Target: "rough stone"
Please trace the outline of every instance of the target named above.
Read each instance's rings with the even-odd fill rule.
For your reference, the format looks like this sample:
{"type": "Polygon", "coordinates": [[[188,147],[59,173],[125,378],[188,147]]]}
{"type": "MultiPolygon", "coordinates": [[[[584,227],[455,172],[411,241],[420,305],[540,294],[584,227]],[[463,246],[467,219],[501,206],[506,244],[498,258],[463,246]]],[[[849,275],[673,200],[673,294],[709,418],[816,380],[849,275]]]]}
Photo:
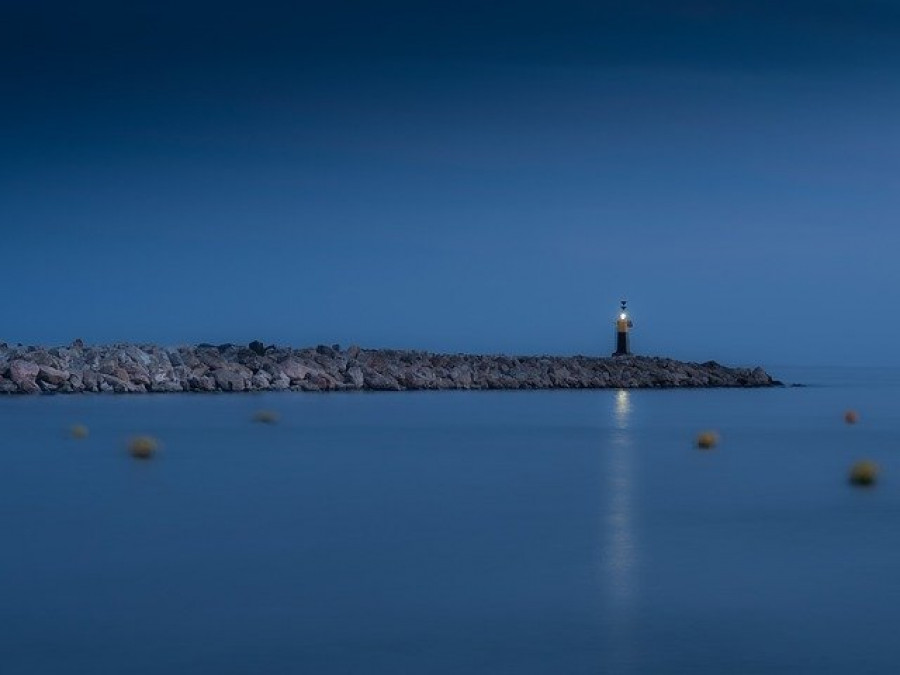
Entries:
{"type": "Polygon", "coordinates": [[[338,345],[302,349],[268,346],[256,340],[251,347],[202,345],[173,348],[129,344],[87,347],[82,344],[50,348],[0,345],[0,392],[16,393],[102,391],[129,393],[145,392],[280,390],[329,391],[338,390],[599,388],[765,387],[780,385],[762,368],[730,368],[715,362],[685,363],[666,358],[627,356],[618,358],[439,354],[408,350],[363,350],[354,345],[343,352],[338,345]]]}
{"type": "Polygon", "coordinates": [[[20,359],[12,360],[9,366],[10,379],[17,385],[18,389],[24,393],[36,393],[40,391],[40,387],[35,381],[40,371],[40,367],[38,364],[20,359]]]}
{"type": "Polygon", "coordinates": [[[288,358],[278,364],[282,373],[292,381],[299,381],[305,379],[307,375],[311,373],[312,369],[304,365],[294,358],[288,358]]]}
{"type": "Polygon", "coordinates": [[[266,371],[261,370],[253,374],[250,383],[252,389],[265,390],[270,387],[271,377],[266,371]]]}
{"type": "Polygon", "coordinates": [[[244,391],[246,387],[244,378],[241,374],[230,368],[220,368],[213,371],[212,376],[221,391],[244,391]]]}
{"type": "Polygon", "coordinates": [[[271,387],[276,390],[285,390],[290,388],[290,379],[282,373],[277,376],[271,381],[271,387]]]}
{"type": "Polygon", "coordinates": [[[59,386],[68,380],[70,376],[70,372],[57,369],[50,366],[41,365],[38,377],[41,381],[45,382],[51,385],[59,386]]]}
{"type": "Polygon", "coordinates": [[[345,375],[345,381],[354,388],[361,389],[364,385],[364,376],[362,370],[359,366],[352,366],[347,369],[345,375]]]}

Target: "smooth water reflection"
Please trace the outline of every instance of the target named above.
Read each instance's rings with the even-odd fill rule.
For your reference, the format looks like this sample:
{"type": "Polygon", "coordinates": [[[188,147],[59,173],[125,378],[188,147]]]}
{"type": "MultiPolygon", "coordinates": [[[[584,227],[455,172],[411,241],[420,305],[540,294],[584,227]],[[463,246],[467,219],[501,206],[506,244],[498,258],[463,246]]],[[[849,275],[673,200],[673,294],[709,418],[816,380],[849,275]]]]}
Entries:
{"type": "Polygon", "coordinates": [[[616,392],[614,412],[614,425],[610,432],[607,455],[608,461],[605,473],[609,492],[609,506],[606,518],[606,539],[605,556],[612,600],[618,604],[625,604],[633,592],[635,560],[633,498],[634,464],[633,441],[628,427],[631,405],[629,392],[623,389],[616,392]]]}
{"type": "Polygon", "coordinates": [[[326,396],[66,397],[0,400],[0,525],[6,554],[0,560],[0,674],[11,675],[192,673],[198,675],[327,673],[581,675],[604,673],[894,673],[900,654],[894,635],[900,620],[900,452],[898,386],[859,387],[768,390],[425,393],[326,396]],[[883,481],[873,490],[854,490],[845,483],[848,464],[864,453],[882,465],[883,481]],[[135,430],[161,437],[165,449],[150,463],[134,463],[122,445],[135,430]],[[698,429],[721,430],[723,441],[715,453],[699,453],[691,443],[698,429]],[[252,424],[252,414],[261,407],[282,413],[278,425],[252,424]],[[92,429],[89,439],[75,443],[64,432],[76,420],[92,429]],[[851,405],[863,414],[859,425],[844,425],[840,414],[851,405]]]}
{"type": "Polygon", "coordinates": [[[627,430],[629,419],[631,412],[631,407],[630,392],[626,389],[620,389],[616,391],[614,413],[613,421],[616,428],[622,430],[627,430]]]}
{"type": "Polygon", "coordinates": [[[604,521],[604,539],[603,566],[608,602],[608,622],[609,628],[606,666],[609,672],[631,672],[630,665],[634,660],[634,632],[636,583],[636,552],[634,518],[633,488],[635,467],[634,445],[629,424],[632,410],[631,393],[621,388],[615,394],[611,423],[605,454],[607,460],[604,473],[608,492],[608,505],[604,521]]]}

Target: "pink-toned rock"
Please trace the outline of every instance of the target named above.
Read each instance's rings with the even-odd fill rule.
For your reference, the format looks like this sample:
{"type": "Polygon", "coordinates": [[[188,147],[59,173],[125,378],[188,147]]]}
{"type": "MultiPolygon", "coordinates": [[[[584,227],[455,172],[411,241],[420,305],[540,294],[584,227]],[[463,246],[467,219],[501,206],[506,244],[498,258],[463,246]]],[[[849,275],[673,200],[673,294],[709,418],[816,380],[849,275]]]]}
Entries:
{"type": "Polygon", "coordinates": [[[99,386],[101,377],[95,370],[85,369],[81,375],[84,390],[94,392],[99,391],[99,386]]]}
{"type": "Polygon", "coordinates": [[[309,373],[314,372],[310,368],[302,364],[297,360],[293,358],[288,358],[278,364],[282,372],[292,381],[296,381],[303,380],[309,373]]]}
{"type": "Polygon", "coordinates": [[[61,385],[69,379],[70,373],[66,371],[51,367],[52,366],[41,365],[40,368],[38,377],[41,381],[46,382],[52,385],[57,386],[61,385]]]}
{"type": "Polygon", "coordinates": [[[10,364],[10,377],[18,384],[20,380],[29,379],[34,380],[40,372],[40,366],[34,363],[20,359],[15,359],[10,364]]]}
{"type": "Polygon", "coordinates": [[[41,390],[35,380],[41,369],[37,364],[19,359],[10,362],[10,378],[23,393],[36,393],[41,390]]]}

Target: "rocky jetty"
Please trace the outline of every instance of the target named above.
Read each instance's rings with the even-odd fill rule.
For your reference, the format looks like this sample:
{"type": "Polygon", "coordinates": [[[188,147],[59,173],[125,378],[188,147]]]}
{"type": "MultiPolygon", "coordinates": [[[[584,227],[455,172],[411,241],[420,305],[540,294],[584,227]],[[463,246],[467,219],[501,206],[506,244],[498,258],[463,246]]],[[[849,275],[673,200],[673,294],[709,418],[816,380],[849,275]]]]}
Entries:
{"type": "Polygon", "coordinates": [[[245,346],[229,344],[172,347],[126,344],[87,346],[78,341],[66,347],[46,348],[0,344],[0,393],[19,394],[96,392],[133,393],[160,392],[230,392],[284,390],[321,391],[360,390],[388,390],[608,388],[764,387],[778,385],[762,368],[729,368],[712,361],[700,364],[655,357],[521,356],[446,354],[399,350],[365,349],[354,346],[342,350],[339,345],[300,349],[266,346],[257,341],[245,346]]]}

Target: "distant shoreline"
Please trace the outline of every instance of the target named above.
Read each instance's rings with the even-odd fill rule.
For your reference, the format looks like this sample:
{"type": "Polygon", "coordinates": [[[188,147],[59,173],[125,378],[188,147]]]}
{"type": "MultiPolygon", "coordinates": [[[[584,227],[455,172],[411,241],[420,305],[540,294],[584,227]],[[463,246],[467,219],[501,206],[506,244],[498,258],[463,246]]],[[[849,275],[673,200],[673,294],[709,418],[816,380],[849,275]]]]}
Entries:
{"type": "Polygon", "coordinates": [[[11,346],[0,343],[0,393],[21,394],[106,392],[127,393],[282,391],[345,391],[464,390],[753,387],[781,386],[762,368],[725,367],[715,362],[690,363],[659,357],[522,356],[445,354],[403,350],[349,348],[341,349],[339,345],[304,348],[265,346],[258,341],[246,346],[204,344],[171,348],[152,345],[124,344],[87,346],[78,341],[66,347],[11,346]]]}

